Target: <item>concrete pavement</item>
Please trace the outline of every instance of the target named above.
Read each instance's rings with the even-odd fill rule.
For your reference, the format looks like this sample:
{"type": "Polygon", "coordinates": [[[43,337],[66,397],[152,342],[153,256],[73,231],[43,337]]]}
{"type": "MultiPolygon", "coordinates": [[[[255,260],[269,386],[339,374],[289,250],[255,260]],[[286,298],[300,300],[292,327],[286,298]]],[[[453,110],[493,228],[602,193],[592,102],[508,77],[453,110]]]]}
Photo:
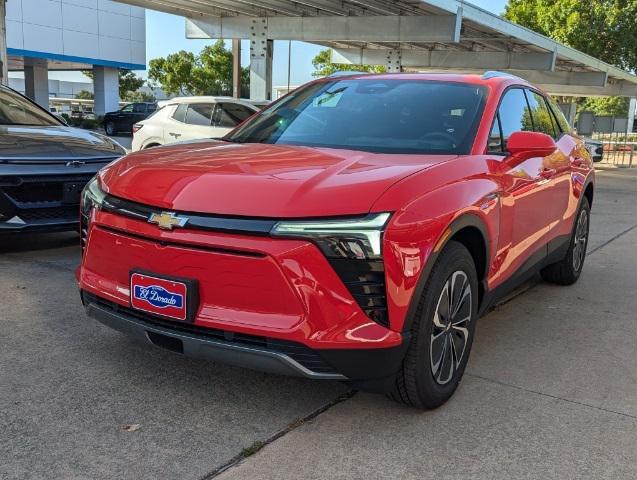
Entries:
{"type": "Polygon", "coordinates": [[[467,375],[452,401],[438,410],[424,413],[405,408],[379,396],[358,393],[343,401],[337,401],[347,390],[339,383],[319,383],[269,375],[188,359],[157,349],[143,347],[84,317],[72,276],[78,257],[75,234],[0,238],[0,291],[5,292],[0,325],[0,479],[191,479],[210,478],[237,456],[251,454],[259,443],[273,440],[261,450],[218,475],[223,479],[330,478],[637,478],[637,356],[633,353],[637,340],[637,172],[623,170],[600,172],[592,220],[590,253],[581,281],[571,288],[540,284],[480,319],[467,375]]]}

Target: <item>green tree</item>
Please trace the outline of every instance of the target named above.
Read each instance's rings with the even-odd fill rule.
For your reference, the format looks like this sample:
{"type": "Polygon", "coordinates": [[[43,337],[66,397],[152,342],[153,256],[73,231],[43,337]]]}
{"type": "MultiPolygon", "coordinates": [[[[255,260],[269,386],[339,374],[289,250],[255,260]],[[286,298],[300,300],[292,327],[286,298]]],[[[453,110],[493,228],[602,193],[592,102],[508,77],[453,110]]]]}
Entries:
{"type": "Polygon", "coordinates": [[[340,64],[332,63],[331,53],[331,49],[325,49],[321,51],[313,58],[312,63],[314,67],[314,72],[311,74],[315,77],[322,77],[330,75],[338,71],[357,71],[375,73],[382,73],[386,71],[385,65],[366,65],[344,64],[340,64]]]}
{"type": "Polygon", "coordinates": [[[78,99],[90,100],[94,99],[94,93],[87,90],[81,90],[75,94],[75,98],[78,99]]]}
{"type": "MultiPolygon", "coordinates": [[[[538,32],[618,67],[631,71],[637,71],[637,0],[509,0],[504,15],[507,19],[538,32]]],[[[580,109],[591,110],[600,115],[628,116],[628,99],[619,97],[587,98],[578,100],[580,109]]]]}
{"type": "Polygon", "coordinates": [[[507,19],[550,37],[560,42],[621,68],[632,71],[637,69],[637,0],[509,0],[504,15],[507,19]]]}
{"type": "MultiPolygon", "coordinates": [[[[148,78],[162,87],[165,93],[171,95],[177,94],[184,95],[232,95],[232,53],[221,39],[213,44],[205,47],[198,55],[183,50],[165,57],[153,59],[149,62],[148,78]]],[[[241,84],[242,96],[249,96],[249,72],[248,68],[242,68],[241,77],[241,84]]]]}
{"type": "Polygon", "coordinates": [[[123,101],[128,102],[156,102],[156,97],[152,94],[139,90],[133,92],[129,92],[126,96],[122,98],[123,101]]]}
{"type": "MultiPolygon", "coordinates": [[[[128,94],[136,91],[144,85],[145,80],[129,70],[119,70],[118,74],[119,78],[119,97],[124,100],[128,94]]],[[[82,72],[93,81],[94,75],[92,70],[86,70],[82,72]]]]}
{"type": "Polygon", "coordinates": [[[578,104],[578,109],[581,111],[592,111],[597,115],[605,116],[626,117],[628,116],[629,104],[629,98],[625,97],[605,97],[595,98],[589,97],[581,100],[578,104]]]}

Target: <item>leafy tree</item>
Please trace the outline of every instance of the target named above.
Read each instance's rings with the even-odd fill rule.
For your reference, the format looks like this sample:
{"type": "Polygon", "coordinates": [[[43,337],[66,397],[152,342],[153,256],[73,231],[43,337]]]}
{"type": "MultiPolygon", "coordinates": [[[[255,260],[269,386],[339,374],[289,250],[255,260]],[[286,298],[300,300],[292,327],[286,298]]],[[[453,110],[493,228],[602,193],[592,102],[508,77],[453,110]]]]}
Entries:
{"type": "Polygon", "coordinates": [[[637,0],[509,0],[504,15],[507,19],[543,34],[613,65],[632,71],[637,70],[637,0]]]}
{"type": "MultiPolygon", "coordinates": [[[[118,74],[119,76],[119,98],[124,99],[130,93],[136,91],[144,85],[145,80],[129,70],[119,70],[118,74]]],[[[94,74],[92,70],[86,70],[82,73],[93,80],[94,78],[94,74]]]]}
{"type": "Polygon", "coordinates": [[[75,98],[78,99],[90,100],[94,99],[94,93],[87,90],[81,90],[75,94],[75,98]]]}
{"type": "Polygon", "coordinates": [[[593,111],[596,115],[622,117],[627,117],[629,108],[629,98],[625,97],[607,97],[593,98],[589,97],[581,100],[578,104],[578,108],[582,111],[593,111]]]}
{"type": "MultiPolygon", "coordinates": [[[[205,47],[198,55],[183,50],[165,57],[153,59],[149,62],[148,77],[154,82],[160,85],[164,92],[170,95],[178,94],[183,95],[232,95],[232,51],[226,48],[223,40],[219,40],[213,44],[205,47]]],[[[241,68],[241,84],[242,96],[249,96],[249,72],[248,68],[241,68]]]]}
{"type": "MultiPolygon", "coordinates": [[[[637,0],[509,0],[504,15],[507,19],[538,32],[608,63],[630,71],[637,71],[637,0]]],[[[628,99],[619,97],[587,98],[578,101],[580,108],[593,111],[599,115],[628,116],[628,99]]]]}
{"type": "Polygon", "coordinates": [[[315,77],[322,77],[330,75],[338,71],[357,71],[375,73],[382,73],[386,71],[385,65],[366,65],[344,64],[340,64],[332,63],[331,53],[331,49],[324,49],[315,56],[312,61],[315,71],[311,74],[315,77]]]}
{"type": "Polygon", "coordinates": [[[130,92],[121,100],[128,102],[156,102],[156,97],[152,94],[139,90],[134,92],[130,92]]]}

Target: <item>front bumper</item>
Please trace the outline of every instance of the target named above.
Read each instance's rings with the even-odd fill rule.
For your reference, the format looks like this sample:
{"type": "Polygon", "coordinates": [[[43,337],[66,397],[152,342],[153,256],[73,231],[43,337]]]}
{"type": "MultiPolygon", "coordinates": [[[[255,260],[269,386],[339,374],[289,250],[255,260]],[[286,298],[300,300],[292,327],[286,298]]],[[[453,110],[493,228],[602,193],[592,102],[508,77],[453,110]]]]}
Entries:
{"type": "Polygon", "coordinates": [[[199,327],[192,324],[163,320],[119,305],[82,290],[82,301],[89,316],[108,326],[143,342],[192,357],[200,358],[266,372],[314,379],[347,381],[360,388],[378,391],[388,390],[403,359],[407,344],[404,340],[399,347],[375,349],[336,349],[314,350],[296,342],[199,327]]]}

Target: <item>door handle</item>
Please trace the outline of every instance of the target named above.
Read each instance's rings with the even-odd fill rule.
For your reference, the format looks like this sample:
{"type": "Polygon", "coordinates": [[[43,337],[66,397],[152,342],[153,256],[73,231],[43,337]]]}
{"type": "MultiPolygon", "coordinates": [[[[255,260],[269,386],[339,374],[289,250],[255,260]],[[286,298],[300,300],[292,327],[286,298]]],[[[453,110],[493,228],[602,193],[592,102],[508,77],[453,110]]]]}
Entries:
{"type": "Polygon", "coordinates": [[[173,132],[169,132],[169,136],[170,135],[176,138],[180,137],[182,134],[175,133],[173,132]]]}
{"type": "Polygon", "coordinates": [[[557,170],[555,169],[549,168],[545,168],[541,170],[540,175],[542,178],[547,179],[548,179],[554,176],[557,172],[557,170]]]}

